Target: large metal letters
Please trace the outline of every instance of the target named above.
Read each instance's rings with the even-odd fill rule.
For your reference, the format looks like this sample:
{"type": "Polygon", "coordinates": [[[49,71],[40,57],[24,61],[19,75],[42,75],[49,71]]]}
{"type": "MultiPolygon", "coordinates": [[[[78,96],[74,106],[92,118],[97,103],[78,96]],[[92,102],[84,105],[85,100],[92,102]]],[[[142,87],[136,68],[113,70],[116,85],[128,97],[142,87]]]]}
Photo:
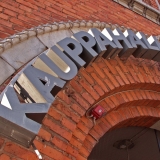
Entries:
{"type": "Polygon", "coordinates": [[[89,30],[89,32],[81,31],[75,34],[70,38],[69,37],[65,38],[49,49],[43,53],[38,56],[32,63],[28,65],[13,78],[12,83],[10,83],[0,95],[0,134],[1,134],[27,147],[29,147],[33,140],[37,134],[41,126],[42,120],[45,115],[48,111],[51,104],[54,100],[58,92],[64,87],[67,82],[75,77],[78,71],[82,67],[86,67],[99,56],[101,56],[106,59],[113,58],[117,56],[127,58],[132,55],[138,58],[144,58],[160,62],[160,44],[158,40],[153,36],[148,39],[141,31],[136,34],[131,30],[127,30],[123,33],[120,29],[116,29],[113,31],[106,27],[102,32],[94,28],[89,30]]]}

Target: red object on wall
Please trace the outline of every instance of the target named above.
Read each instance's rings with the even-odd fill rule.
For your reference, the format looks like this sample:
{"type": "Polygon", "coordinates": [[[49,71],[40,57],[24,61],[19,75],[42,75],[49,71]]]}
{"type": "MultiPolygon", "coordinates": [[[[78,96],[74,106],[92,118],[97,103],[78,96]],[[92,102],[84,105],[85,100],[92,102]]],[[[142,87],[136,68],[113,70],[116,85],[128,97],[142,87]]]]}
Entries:
{"type": "Polygon", "coordinates": [[[105,112],[104,108],[99,105],[97,106],[91,111],[91,116],[92,114],[94,118],[95,117],[97,119],[101,117],[102,117],[105,112]]]}

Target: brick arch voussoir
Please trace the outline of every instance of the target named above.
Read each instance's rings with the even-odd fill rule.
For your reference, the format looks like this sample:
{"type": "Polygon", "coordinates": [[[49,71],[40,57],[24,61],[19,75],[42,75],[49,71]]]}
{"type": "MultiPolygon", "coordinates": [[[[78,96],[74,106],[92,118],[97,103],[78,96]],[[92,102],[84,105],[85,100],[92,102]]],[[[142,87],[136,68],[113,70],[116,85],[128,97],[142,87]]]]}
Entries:
{"type": "Polygon", "coordinates": [[[122,91],[137,89],[140,89],[151,90],[159,92],[160,90],[160,80],[159,78],[160,74],[158,68],[159,68],[158,64],[153,66],[152,62],[148,62],[148,60],[144,60],[141,65],[137,65],[141,59],[136,59],[132,57],[128,58],[124,63],[119,57],[115,58],[117,59],[107,60],[100,58],[94,62],[88,67],[85,69],[81,69],[76,77],[72,80],[71,80],[69,85],[73,90],[79,94],[91,105],[95,104],[96,103],[107,96],[122,91]]]}
{"type": "MultiPolygon", "coordinates": [[[[137,108],[139,112],[144,112],[148,117],[147,106],[151,106],[154,108],[159,108],[160,100],[160,93],[148,90],[128,90],[130,91],[120,92],[107,97],[98,103],[97,104],[97,105],[101,105],[105,110],[106,111],[107,121],[108,121],[110,125],[114,125],[114,120],[121,120],[121,116],[126,117],[127,119],[128,114],[127,110],[123,110],[131,106],[146,106],[146,109],[144,110],[140,109],[142,108],[137,108]],[[121,110],[119,109],[123,109],[122,110],[121,114],[118,114],[114,116],[113,113],[113,111],[121,110]]],[[[86,136],[93,127],[93,123],[91,119],[87,118],[85,114],[84,114],[78,122],[76,128],[80,129],[86,136]]],[[[98,122],[102,119],[98,120],[96,121],[98,122]]],[[[144,116],[143,113],[142,115],[144,116]]],[[[115,112],[114,113],[115,114],[115,112]]]]}
{"type": "MultiPolygon", "coordinates": [[[[114,103],[113,108],[109,108],[111,109],[105,113],[107,113],[106,116],[101,119],[97,120],[97,123],[103,126],[102,123],[107,125],[108,128],[105,127],[105,131],[111,127],[114,127],[118,121],[119,122],[120,122],[129,118],[134,118],[137,113],[139,117],[140,116],[152,116],[159,117],[160,115],[159,105],[160,99],[160,94],[156,92],[156,93],[152,91],[143,91],[140,95],[139,93],[136,100],[132,95],[135,91],[135,90],[131,91],[128,91],[114,95],[105,99],[104,100],[106,103],[106,104],[108,108],[108,104],[107,103],[112,104],[114,103]],[[115,97],[118,95],[119,94],[123,97],[125,97],[127,101],[122,101],[115,97]],[[130,110],[130,106],[131,108],[132,106],[136,106],[134,109],[130,110]],[[129,98],[130,96],[130,99],[127,99],[127,94],[129,98]],[[144,94],[145,92],[145,96],[141,96],[144,94]],[[113,102],[117,100],[117,102],[116,103],[113,102]],[[112,102],[111,100],[112,98],[112,102]],[[110,99],[110,103],[109,102],[110,99]],[[156,109],[157,107],[157,111],[156,109]]],[[[94,127],[90,128],[90,129],[89,133],[93,132],[98,137],[96,137],[98,140],[100,135],[101,137],[104,133],[103,131],[102,133],[100,129],[97,124],[94,127]]],[[[103,106],[105,109],[107,108],[103,106]]]]}
{"type": "Polygon", "coordinates": [[[83,143],[81,148],[79,149],[79,153],[76,158],[78,160],[86,160],[93,148],[101,137],[107,132],[112,130],[124,127],[133,126],[149,127],[153,125],[154,123],[160,119],[160,108],[156,108],[149,106],[130,106],[127,108],[121,108],[117,110],[112,111],[111,114],[119,118],[114,119],[114,124],[111,125],[108,121],[107,117],[109,116],[107,114],[106,117],[102,118],[90,131],[88,135],[86,137],[83,143]],[[120,114],[123,112],[127,113],[126,114],[126,116],[124,117],[120,114]]]}
{"type": "MultiPolygon", "coordinates": [[[[97,140],[99,135],[102,136],[106,130],[112,126],[113,127],[117,121],[121,121],[124,117],[124,119],[128,119],[128,117],[134,116],[134,113],[131,112],[131,110],[127,109],[131,106],[144,106],[143,108],[139,107],[136,107],[135,110],[143,116],[152,116],[152,113],[148,112],[148,106],[152,106],[153,110],[152,111],[150,107],[149,110],[153,112],[154,112],[154,108],[159,108],[160,98],[160,94],[156,92],[156,93],[152,91],[145,91],[145,90],[142,92],[140,97],[135,99],[136,98],[132,97],[132,92],[138,92],[134,90],[132,91],[128,91],[120,93],[118,93],[115,95],[113,95],[110,97],[105,98],[100,104],[103,104],[103,106],[106,110],[107,113],[106,116],[96,122],[101,125],[99,126],[105,126],[103,125],[104,123],[107,127],[104,128],[104,132],[101,132],[99,127],[98,129],[96,124],[96,126],[93,126],[93,122],[84,115],[80,120],[77,125],[77,128],[82,131],[84,135],[86,135],[91,132],[97,136],[97,140]],[[123,97],[127,95],[129,95],[130,99],[127,99],[127,97],[125,97],[127,101],[124,100],[122,101],[115,96],[119,96],[119,94],[123,97]],[[110,99],[115,100],[117,99],[117,103],[113,105],[114,101],[110,101],[112,100],[110,99]],[[112,108],[107,107],[109,106],[107,105],[112,104],[112,108]],[[141,96],[144,94],[145,94],[145,96],[141,96]],[[153,96],[155,96],[155,100],[153,97],[153,96]],[[109,110],[106,109],[110,108],[109,109],[109,110]]],[[[159,112],[155,112],[154,115],[155,115],[158,117],[160,115],[156,115],[159,112]]]]}
{"type": "Polygon", "coordinates": [[[155,91],[151,90],[147,90],[136,89],[132,90],[131,90],[119,92],[111,95],[101,100],[98,104],[104,107],[107,113],[111,112],[112,110],[116,110],[122,107],[135,106],[139,105],[148,106],[157,107],[159,106],[160,98],[160,92],[155,91]]]}
{"type": "MultiPolygon", "coordinates": [[[[147,68],[146,64],[142,64],[145,66],[143,72],[136,71],[141,68],[142,69],[140,65],[139,69],[136,65],[133,64],[130,72],[127,70],[128,66],[124,65],[120,59],[121,58],[116,58],[116,60],[105,60],[101,58],[99,60],[91,64],[91,66],[90,66],[85,69],[81,69],[76,77],[70,81],[64,90],[60,92],[59,93],[57,97],[61,100],[68,104],[69,104],[69,102],[73,100],[85,111],[92,106],[101,101],[106,97],[110,96],[117,93],[117,92],[121,92],[129,90],[137,89],[137,95],[139,94],[138,90],[140,90],[140,92],[144,92],[141,90],[149,90],[153,91],[158,92],[160,91],[160,82],[159,77],[157,73],[159,73],[158,68],[156,68],[156,66],[154,71],[150,70],[150,73],[149,71],[149,67],[147,68]],[[115,69],[116,65],[112,65],[112,62],[110,65],[110,61],[117,61],[113,63],[118,63],[121,65],[117,66],[119,72],[121,72],[121,76],[115,69]],[[105,61],[105,64],[101,62],[101,61],[105,61]],[[133,67],[138,69],[133,70],[133,67]],[[98,66],[98,63],[102,65],[98,66]],[[146,82],[145,80],[144,76],[145,78],[146,76],[146,82]],[[103,73],[106,72],[106,74],[103,73]],[[115,74],[113,73],[116,72],[115,74]],[[126,78],[129,77],[131,78],[126,78]]],[[[130,58],[130,60],[126,60],[131,64],[133,58],[130,58]]]]}

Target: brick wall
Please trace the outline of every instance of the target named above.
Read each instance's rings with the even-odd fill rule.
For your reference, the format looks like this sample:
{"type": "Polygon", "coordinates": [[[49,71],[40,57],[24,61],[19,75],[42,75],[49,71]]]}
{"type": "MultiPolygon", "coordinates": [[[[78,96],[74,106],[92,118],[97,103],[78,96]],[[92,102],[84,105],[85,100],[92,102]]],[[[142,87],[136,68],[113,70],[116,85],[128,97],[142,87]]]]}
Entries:
{"type": "MultiPolygon", "coordinates": [[[[143,1],[152,7],[158,10],[159,10],[158,5],[157,6],[156,0],[143,0],[143,1]]],[[[158,3],[159,1],[160,0],[157,1],[158,3]]]]}
{"type": "Polygon", "coordinates": [[[55,0],[57,1],[49,0],[0,0],[0,38],[4,38],[14,34],[15,32],[19,32],[23,30],[28,29],[32,27],[47,23],[52,23],[56,21],[80,20],[90,20],[97,21],[95,20],[101,21],[108,22],[121,25],[123,26],[130,27],[137,30],[144,30],[148,34],[160,34],[160,32],[158,28],[159,26],[139,15],[119,5],[111,0],[104,0],[106,1],[100,0],[75,0],[71,1],[67,0],[55,0]],[[134,25],[138,22],[142,22],[138,25],[134,25]],[[145,26],[151,26],[147,28],[145,26]]]}
{"type": "MultiPolygon", "coordinates": [[[[126,126],[144,126],[149,127],[160,119],[160,79],[159,64],[154,62],[135,58],[131,56],[128,60],[122,60],[117,57],[117,58],[110,60],[98,59],[85,69],[81,69],[76,77],[68,83],[64,90],[58,94],[48,113],[44,119],[42,127],[34,142],[41,154],[44,160],[86,160],[92,149],[102,135],[110,130],[126,126]],[[99,104],[104,107],[107,112],[106,116],[99,120],[94,127],[91,119],[86,118],[85,114],[88,109],[95,104],[99,104]]],[[[1,7],[0,22],[0,37],[3,38],[25,29],[40,25],[46,23],[51,23],[55,21],[63,21],[80,19],[89,20],[96,20],[114,23],[135,29],[150,34],[158,35],[160,33],[158,25],[109,0],[105,1],[101,0],[97,1],[92,0],[90,1],[78,1],[74,0],[74,1],[28,0],[15,0],[17,1],[9,0],[6,1],[2,0],[0,3],[1,7]]],[[[1,136],[0,139],[0,160],[36,160],[38,159],[32,148],[27,149],[1,136]]],[[[3,84],[5,85],[0,86],[2,91],[8,81],[3,84]]]]}
{"type": "Polygon", "coordinates": [[[151,0],[144,0],[142,1],[151,6],[152,4],[151,5],[151,0]]]}

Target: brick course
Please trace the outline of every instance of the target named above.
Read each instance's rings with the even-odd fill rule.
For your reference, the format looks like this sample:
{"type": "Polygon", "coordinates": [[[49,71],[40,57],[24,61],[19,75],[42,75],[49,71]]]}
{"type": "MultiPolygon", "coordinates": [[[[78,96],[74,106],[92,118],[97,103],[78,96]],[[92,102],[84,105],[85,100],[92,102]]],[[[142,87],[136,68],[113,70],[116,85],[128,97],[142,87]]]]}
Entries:
{"type": "MultiPolygon", "coordinates": [[[[2,0],[0,3],[0,23],[1,21],[0,30],[0,38],[4,38],[19,32],[26,29],[47,23],[48,23],[72,20],[90,20],[97,21],[95,20],[103,21],[108,23],[112,23],[138,30],[143,31],[148,34],[152,34],[156,35],[160,34],[158,27],[158,25],[131,11],[110,0],[106,0],[106,2],[101,0],[97,1],[96,0],[88,1],[90,0],[85,1],[81,0],[67,1],[62,0],[52,1],[46,0],[48,1],[40,0],[42,1],[30,0],[8,0],[6,1],[2,0]],[[139,25],[135,25],[139,20],[139,25]],[[144,27],[149,26],[151,27],[144,27]]],[[[155,0],[149,2],[151,6],[157,8],[155,0]]]]}

